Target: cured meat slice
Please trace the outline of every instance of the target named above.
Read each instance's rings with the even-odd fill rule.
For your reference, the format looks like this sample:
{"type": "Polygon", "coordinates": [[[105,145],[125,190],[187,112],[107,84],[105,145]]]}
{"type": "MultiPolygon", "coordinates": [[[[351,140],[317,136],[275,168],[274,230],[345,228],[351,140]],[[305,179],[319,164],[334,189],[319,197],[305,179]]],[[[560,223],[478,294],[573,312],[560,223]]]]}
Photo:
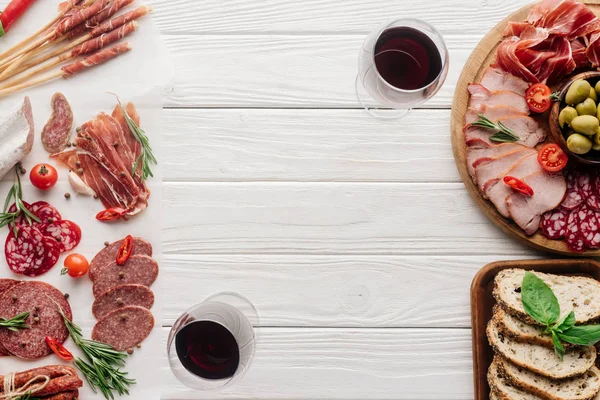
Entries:
{"type": "Polygon", "coordinates": [[[584,200],[582,196],[579,191],[578,184],[578,177],[572,173],[568,173],[566,176],[567,190],[565,197],[561,204],[561,207],[568,210],[572,210],[576,208],[583,203],[584,200]]]}
{"type": "Polygon", "coordinates": [[[45,254],[45,258],[46,256],[45,262],[47,270],[49,270],[56,265],[60,257],[61,252],[62,248],[61,243],[52,237],[46,236],[44,238],[45,254]]]}
{"type": "MultiPolygon", "coordinates": [[[[124,239],[111,243],[111,244],[103,249],[94,257],[90,263],[89,272],[89,276],[92,281],[94,281],[95,272],[115,262],[118,251],[124,239]]],[[[133,245],[132,256],[137,255],[146,255],[151,257],[153,252],[151,244],[140,237],[133,237],[133,245]]]]}
{"type": "Polygon", "coordinates": [[[578,216],[579,210],[571,210],[568,217],[567,222],[566,243],[569,249],[574,252],[581,252],[585,251],[586,247],[585,240],[581,231],[580,226],[580,221],[578,216]]]}
{"type": "MultiPolygon", "coordinates": [[[[2,293],[20,283],[21,282],[16,280],[10,279],[0,279],[0,295],[1,297],[2,293]]],[[[10,354],[4,347],[0,342],[0,357],[3,356],[10,356],[10,354]]],[[[2,387],[2,378],[0,375],[0,387],[2,387]]]]}
{"type": "Polygon", "coordinates": [[[475,108],[481,105],[493,106],[504,105],[504,106],[509,105],[513,107],[522,113],[529,114],[529,110],[524,97],[512,91],[507,90],[491,91],[479,84],[471,84],[467,87],[471,96],[470,98],[469,107],[475,108]]]}
{"type": "Polygon", "coordinates": [[[600,247],[600,240],[599,223],[596,216],[596,211],[585,206],[583,206],[578,210],[578,214],[580,223],[580,229],[586,245],[589,248],[595,249],[600,247]]]}
{"type": "MultiPolygon", "coordinates": [[[[526,116],[515,116],[498,119],[498,122],[501,122],[519,136],[518,143],[526,146],[532,148],[545,139],[545,131],[534,118],[526,116]]],[[[498,132],[494,130],[471,125],[467,125],[464,129],[465,136],[465,140],[468,146],[479,145],[486,147],[493,143],[490,139],[491,135],[498,132]]]]}
{"type": "Polygon", "coordinates": [[[8,173],[16,163],[23,159],[31,150],[33,146],[34,136],[34,125],[31,104],[29,98],[25,97],[23,102],[15,106],[5,114],[0,116],[0,153],[0,179],[8,173]]]}
{"type": "Polygon", "coordinates": [[[560,204],[566,191],[566,183],[565,178],[561,175],[551,175],[543,171],[529,175],[523,178],[523,181],[533,189],[534,195],[530,197],[524,195],[520,193],[512,193],[506,200],[510,216],[527,235],[532,235],[538,230],[542,214],[555,208],[560,204]]]}
{"type": "Polygon", "coordinates": [[[547,238],[556,240],[564,238],[566,234],[567,230],[567,226],[568,212],[560,209],[556,209],[548,212],[543,215],[540,225],[543,233],[547,238]]]}
{"type": "Polygon", "coordinates": [[[592,180],[589,174],[583,173],[579,173],[577,179],[577,186],[579,193],[583,196],[581,197],[585,200],[593,193],[592,180]]]}
{"type": "Polygon", "coordinates": [[[481,104],[474,108],[468,108],[465,118],[465,124],[470,124],[477,121],[479,118],[479,114],[482,114],[486,117],[492,121],[496,121],[501,118],[515,116],[525,116],[526,114],[518,110],[511,106],[507,105],[488,106],[481,104]]]}
{"type": "Polygon", "coordinates": [[[97,323],[93,329],[92,334],[92,339],[112,346],[118,351],[124,351],[133,347],[140,343],[149,336],[154,326],[154,319],[152,314],[147,308],[136,306],[129,306],[116,310],[108,314],[97,323]]]}
{"type": "Polygon", "coordinates": [[[504,143],[493,146],[480,148],[475,148],[467,147],[467,168],[470,175],[475,180],[475,168],[479,165],[492,161],[496,158],[520,149],[525,148],[521,144],[515,143],[504,143]]]}
{"type": "Polygon", "coordinates": [[[150,257],[145,255],[136,255],[130,257],[123,267],[118,265],[114,262],[96,272],[93,277],[93,293],[96,298],[116,287],[126,284],[137,284],[147,286],[151,286],[158,276],[158,265],[156,261],[150,257]]]}
{"type": "Polygon", "coordinates": [[[504,174],[525,157],[537,152],[535,150],[524,148],[501,156],[483,164],[479,165],[475,168],[475,172],[476,182],[480,190],[485,194],[487,188],[491,180],[502,178],[504,174]]]}
{"type": "Polygon", "coordinates": [[[590,67],[591,65],[592,58],[589,58],[587,54],[588,46],[585,42],[584,38],[573,39],[570,43],[572,52],[573,61],[575,61],[577,68],[590,67]]]}
{"type": "Polygon", "coordinates": [[[44,149],[50,153],[57,153],[63,151],[66,147],[67,143],[69,139],[73,123],[73,114],[69,103],[62,93],[55,93],[51,100],[52,110],[52,115],[44,127],[41,134],[41,138],[44,149]]]}
{"type": "Polygon", "coordinates": [[[139,306],[150,309],[154,303],[154,294],[147,286],[139,285],[121,285],[99,296],[94,302],[92,308],[92,312],[97,319],[100,319],[111,312],[118,309],[128,306],[139,306]]]}
{"type": "Polygon", "coordinates": [[[38,281],[29,281],[18,284],[0,295],[0,317],[9,318],[24,312],[31,312],[26,321],[30,328],[13,332],[6,329],[0,329],[0,343],[13,355],[26,359],[37,359],[48,355],[53,352],[46,344],[45,337],[49,336],[55,338],[59,343],[63,343],[68,337],[68,332],[60,315],[56,304],[58,304],[68,319],[72,320],[71,308],[64,296],[58,289],[46,283],[38,281]]]}
{"type": "Polygon", "coordinates": [[[78,170],[81,165],[77,163],[79,162],[76,149],[72,149],[70,150],[66,150],[59,153],[53,154],[49,157],[56,160],[60,163],[71,170],[74,171],[78,170]]]}
{"type": "MultiPolygon", "coordinates": [[[[16,216],[15,221],[16,225],[28,225],[28,223],[23,213],[22,213],[17,217],[16,216]]],[[[10,207],[9,206],[8,212],[13,213],[17,211],[16,204],[13,203],[10,207]]],[[[23,200],[23,205],[29,210],[31,211],[31,205],[23,200]]],[[[32,221],[33,224],[36,221],[32,221]]]]}
{"type": "Polygon", "coordinates": [[[530,12],[526,21],[531,24],[538,27],[545,28],[549,34],[566,37],[572,39],[600,30],[600,22],[592,10],[588,8],[585,4],[575,0],[545,0],[535,5],[530,12]]]}
{"type": "Polygon", "coordinates": [[[12,272],[29,276],[34,277],[47,272],[45,256],[46,251],[42,234],[36,227],[23,225],[17,227],[17,237],[15,237],[13,230],[10,230],[5,243],[5,252],[6,260],[12,272]]]}
{"type": "Polygon", "coordinates": [[[80,242],[82,235],[80,227],[72,221],[66,220],[56,222],[47,224],[44,230],[44,235],[53,238],[59,245],[60,252],[66,252],[75,248],[80,242]]]}
{"type": "Polygon", "coordinates": [[[480,83],[482,85],[490,91],[505,90],[509,90],[519,94],[519,95],[524,96],[527,89],[528,89],[529,85],[526,81],[507,72],[497,67],[489,67],[484,74],[480,83]]]}
{"type": "Polygon", "coordinates": [[[67,78],[93,66],[105,63],[112,59],[113,59],[122,54],[129,52],[132,48],[131,44],[127,43],[122,43],[112,47],[100,50],[82,59],[78,59],[78,60],[61,68],[64,73],[63,77],[67,78]]]}
{"type": "Polygon", "coordinates": [[[30,211],[40,219],[42,224],[53,223],[51,222],[60,221],[62,217],[58,210],[45,201],[39,201],[31,204],[30,211]]]}

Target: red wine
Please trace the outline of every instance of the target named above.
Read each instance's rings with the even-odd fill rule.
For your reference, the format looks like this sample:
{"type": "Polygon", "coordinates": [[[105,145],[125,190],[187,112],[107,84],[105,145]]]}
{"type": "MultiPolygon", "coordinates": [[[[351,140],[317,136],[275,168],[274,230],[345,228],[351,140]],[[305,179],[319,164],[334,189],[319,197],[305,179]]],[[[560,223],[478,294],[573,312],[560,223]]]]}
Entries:
{"type": "Polygon", "coordinates": [[[375,65],[382,78],[391,85],[399,89],[410,90],[422,88],[436,79],[442,68],[442,59],[437,47],[430,37],[414,28],[404,27],[398,27],[385,30],[378,39],[375,46],[375,65]]]}
{"type": "Polygon", "coordinates": [[[221,324],[211,321],[195,321],[182,329],[177,335],[175,341],[178,358],[186,369],[193,374],[206,379],[223,379],[232,377],[237,370],[240,360],[240,353],[237,341],[231,332],[221,324]]]}

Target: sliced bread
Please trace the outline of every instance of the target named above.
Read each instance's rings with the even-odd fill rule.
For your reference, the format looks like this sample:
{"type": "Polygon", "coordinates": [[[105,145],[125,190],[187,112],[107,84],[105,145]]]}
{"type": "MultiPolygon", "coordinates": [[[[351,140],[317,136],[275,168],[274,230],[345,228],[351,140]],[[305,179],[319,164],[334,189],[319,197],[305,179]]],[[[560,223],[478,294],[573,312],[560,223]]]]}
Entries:
{"type": "Polygon", "coordinates": [[[539,396],[547,400],[588,400],[593,399],[600,390],[600,371],[594,366],[589,370],[583,374],[577,377],[559,381],[543,377],[502,359],[497,359],[496,361],[499,374],[506,379],[514,386],[528,392],[539,396]]]}
{"type": "MultiPolygon", "coordinates": [[[[571,311],[575,311],[576,323],[580,324],[592,321],[600,317],[600,282],[592,278],[557,275],[533,272],[552,289],[558,300],[561,312],[561,318],[568,315],[571,311]]],[[[538,324],[526,314],[521,301],[521,284],[526,271],[522,269],[508,269],[499,272],[495,279],[494,297],[498,303],[504,310],[522,320],[531,324],[538,324]]]]}
{"type": "MultiPolygon", "coordinates": [[[[545,400],[540,397],[522,390],[514,386],[505,378],[501,374],[499,370],[497,361],[495,359],[490,366],[488,372],[488,382],[493,394],[495,395],[498,400],[545,400]]],[[[489,399],[493,399],[491,395],[489,399]]]]}
{"type": "Polygon", "coordinates": [[[550,335],[544,333],[542,327],[528,324],[520,320],[516,317],[506,312],[500,307],[495,306],[494,311],[493,318],[501,333],[511,339],[521,342],[540,345],[549,348],[553,348],[553,343],[550,335]]]}
{"type": "Polygon", "coordinates": [[[494,351],[518,366],[528,369],[533,372],[554,379],[561,379],[573,377],[583,374],[593,366],[596,358],[596,351],[593,346],[585,347],[579,347],[567,350],[562,361],[556,356],[553,350],[542,346],[518,342],[500,333],[495,322],[492,320],[488,323],[487,332],[488,339],[494,351]]]}
{"type": "Polygon", "coordinates": [[[490,392],[489,400],[500,400],[497,396],[497,395],[494,391],[490,392]]]}

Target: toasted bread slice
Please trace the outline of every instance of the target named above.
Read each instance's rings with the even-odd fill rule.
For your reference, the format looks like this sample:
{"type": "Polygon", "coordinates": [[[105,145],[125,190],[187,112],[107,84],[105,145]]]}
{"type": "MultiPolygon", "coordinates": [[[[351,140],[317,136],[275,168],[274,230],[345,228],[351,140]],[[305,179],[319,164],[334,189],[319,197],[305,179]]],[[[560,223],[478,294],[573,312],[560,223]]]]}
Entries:
{"type": "Polygon", "coordinates": [[[547,334],[544,334],[544,329],[539,326],[527,324],[516,317],[506,312],[501,307],[495,306],[494,311],[493,318],[500,332],[511,339],[520,342],[538,345],[553,349],[553,344],[551,336],[547,334]]]}
{"type": "MultiPolygon", "coordinates": [[[[524,391],[514,386],[505,378],[501,375],[496,358],[490,366],[488,372],[488,382],[492,392],[498,400],[544,400],[544,399],[536,395],[524,391]]],[[[494,397],[490,396],[490,400],[494,397]]]]}
{"type": "Polygon", "coordinates": [[[487,332],[488,339],[495,352],[516,365],[552,379],[563,379],[581,375],[590,369],[594,364],[596,357],[596,351],[594,346],[584,347],[578,347],[567,350],[562,361],[555,355],[554,350],[541,346],[518,342],[500,333],[495,322],[492,320],[488,323],[487,332]]]}
{"type": "MultiPolygon", "coordinates": [[[[576,323],[581,324],[590,322],[600,317],[600,282],[591,278],[556,275],[534,272],[542,280],[552,289],[558,300],[561,312],[560,318],[566,317],[571,311],[575,311],[576,323]]],[[[521,302],[521,285],[526,270],[520,269],[508,269],[500,272],[495,279],[494,296],[497,302],[505,311],[523,321],[533,325],[539,324],[527,315],[521,302]]]]}
{"type": "Polygon", "coordinates": [[[515,387],[543,398],[547,400],[589,400],[594,398],[600,390],[600,371],[594,366],[589,370],[580,376],[560,381],[546,378],[536,374],[524,368],[515,365],[503,359],[497,359],[496,361],[499,374],[515,387]]]}

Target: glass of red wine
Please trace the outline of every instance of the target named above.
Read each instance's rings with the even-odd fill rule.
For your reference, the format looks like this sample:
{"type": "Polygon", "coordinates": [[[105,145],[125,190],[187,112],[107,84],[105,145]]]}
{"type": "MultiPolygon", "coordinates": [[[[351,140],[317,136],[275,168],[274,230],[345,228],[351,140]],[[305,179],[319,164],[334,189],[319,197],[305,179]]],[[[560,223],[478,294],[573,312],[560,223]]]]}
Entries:
{"type": "Polygon", "coordinates": [[[449,54],[442,36],[434,27],[421,20],[408,18],[387,22],[371,33],[364,42],[359,54],[358,72],[355,83],[357,97],[362,106],[371,114],[380,118],[397,118],[403,116],[412,108],[422,104],[438,92],[445,80],[448,72],[449,54]]]}
{"type": "Polygon", "coordinates": [[[258,326],[258,315],[253,305],[243,296],[233,293],[220,293],[210,297],[187,311],[173,325],[168,338],[168,355],[170,367],[176,377],[185,385],[197,390],[211,390],[223,388],[240,379],[251,365],[255,353],[256,334],[254,326],[258,326]]]}

